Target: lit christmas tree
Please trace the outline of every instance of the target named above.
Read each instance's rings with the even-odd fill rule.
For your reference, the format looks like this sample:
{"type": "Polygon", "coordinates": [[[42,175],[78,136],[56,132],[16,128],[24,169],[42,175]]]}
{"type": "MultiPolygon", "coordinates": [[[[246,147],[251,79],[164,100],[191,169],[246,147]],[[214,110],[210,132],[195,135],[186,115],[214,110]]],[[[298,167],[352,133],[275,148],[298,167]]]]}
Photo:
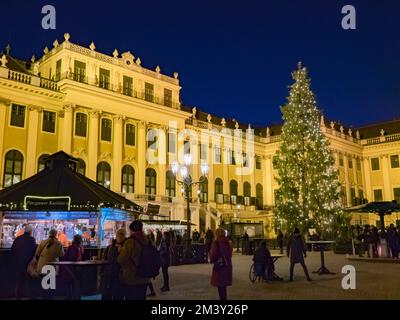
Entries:
{"type": "Polygon", "coordinates": [[[339,200],[339,184],[338,173],[328,139],[321,130],[320,123],[321,114],[316,105],[315,97],[310,88],[310,80],[307,75],[307,71],[299,62],[297,70],[292,73],[294,84],[290,86],[290,94],[287,105],[281,107],[284,123],[282,128],[281,143],[277,156],[276,165],[278,172],[277,180],[279,184],[276,194],[275,222],[277,226],[284,225],[289,232],[296,226],[304,232],[310,227],[316,228],[319,233],[332,230],[334,224],[342,214],[341,206],[339,200]]]}

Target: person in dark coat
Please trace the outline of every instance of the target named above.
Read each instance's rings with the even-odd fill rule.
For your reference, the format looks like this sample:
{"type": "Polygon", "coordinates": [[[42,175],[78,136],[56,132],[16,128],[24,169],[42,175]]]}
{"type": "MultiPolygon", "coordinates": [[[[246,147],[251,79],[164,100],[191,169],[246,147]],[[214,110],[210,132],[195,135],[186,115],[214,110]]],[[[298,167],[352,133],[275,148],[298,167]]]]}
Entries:
{"type": "Polygon", "coordinates": [[[391,257],[393,258],[397,258],[398,254],[397,249],[397,237],[396,233],[397,233],[396,229],[395,229],[393,224],[391,224],[388,229],[387,234],[388,245],[390,250],[391,257]]]}
{"type": "Polygon", "coordinates": [[[305,274],[308,281],[311,281],[307,268],[304,261],[304,257],[306,257],[306,250],[305,245],[300,232],[298,228],[295,228],[293,233],[290,238],[288,242],[287,249],[287,256],[290,257],[290,280],[288,281],[293,281],[293,275],[294,267],[296,263],[300,263],[303,268],[305,274]]]}
{"type": "Polygon", "coordinates": [[[35,240],[31,235],[33,230],[30,225],[26,225],[24,231],[23,235],[16,238],[13,243],[11,248],[15,263],[16,279],[15,296],[17,300],[21,299],[24,290],[29,298],[30,297],[29,282],[29,277],[27,273],[27,267],[29,263],[33,258],[37,247],[35,240]]]}
{"type": "Polygon", "coordinates": [[[170,265],[171,255],[171,242],[170,233],[168,232],[163,232],[163,237],[160,243],[159,249],[161,262],[161,265],[163,277],[163,286],[160,290],[163,292],[168,291],[170,290],[169,283],[169,278],[168,269],[170,265]]]}
{"type": "Polygon", "coordinates": [[[205,242],[208,254],[208,258],[210,255],[211,247],[214,237],[213,232],[209,228],[206,232],[205,238],[205,242]]]}
{"type": "Polygon", "coordinates": [[[125,229],[119,229],[116,233],[116,239],[108,246],[103,254],[102,259],[108,262],[101,270],[101,284],[100,286],[102,294],[102,300],[123,300],[123,295],[121,292],[122,288],[119,279],[119,275],[120,267],[117,262],[118,255],[119,249],[123,244],[126,238],[126,233],[125,229]]]}
{"type": "MultiPolygon", "coordinates": [[[[145,296],[147,297],[151,297],[156,296],[156,295],[153,284],[150,279],[150,282],[148,284],[148,288],[150,289],[150,293],[145,296]]],[[[155,244],[156,240],[154,235],[153,232],[149,232],[151,233],[147,234],[147,238],[149,242],[153,246],[155,247],[155,244]]],[[[147,288],[146,291],[147,293],[147,288]]],[[[155,279],[154,277],[153,279],[155,279]]]]}
{"type": "Polygon", "coordinates": [[[279,228],[277,236],[277,244],[280,250],[280,254],[283,254],[283,243],[284,237],[282,232],[279,228]]]}
{"type": "Polygon", "coordinates": [[[262,241],[260,246],[255,252],[255,253],[253,257],[254,264],[254,268],[257,275],[262,276],[263,280],[269,281],[273,280],[274,265],[269,249],[268,249],[266,241],[262,241]]]}
{"type": "Polygon", "coordinates": [[[211,263],[215,263],[221,257],[223,257],[225,261],[225,265],[221,267],[216,268],[215,264],[212,272],[211,281],[211,285],[218,288],[220,300],[227,300],[227,287],[232,285],[232,254],[233,248],[232,244],[225,235],[225,230],[219,228],[216,231],[216,240],[213,241],[211,248],[210,255],[210,259],[211,263]]]}

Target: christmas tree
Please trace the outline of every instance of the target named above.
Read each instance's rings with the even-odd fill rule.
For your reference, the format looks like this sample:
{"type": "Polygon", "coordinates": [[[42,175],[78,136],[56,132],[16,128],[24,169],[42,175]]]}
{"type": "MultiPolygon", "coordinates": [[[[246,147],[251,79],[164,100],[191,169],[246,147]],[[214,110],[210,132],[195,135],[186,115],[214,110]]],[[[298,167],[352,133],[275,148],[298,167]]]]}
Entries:
{"type": "Polygon", "coordinates": [[[321,130],[320,118],[321,114],[316,105],[315,97],[310,88],[310,80],[307,75],[307,71],[299,62],[298,69],[291,74],[295,82],[290,87],[290,93],[287,104],[281,108],[284,122],[282,129],[280,149],[277,154],[276,163],[279,187],[276,192],[275,223],[278,227],[284,225],[289,232],[296,226],[304,232],[310,227],[315,228],[320,234],[327,231],[332,231],[332,225],[342,213],[339,198],[339,184],[338,173],[328,139],[321,130]]]}

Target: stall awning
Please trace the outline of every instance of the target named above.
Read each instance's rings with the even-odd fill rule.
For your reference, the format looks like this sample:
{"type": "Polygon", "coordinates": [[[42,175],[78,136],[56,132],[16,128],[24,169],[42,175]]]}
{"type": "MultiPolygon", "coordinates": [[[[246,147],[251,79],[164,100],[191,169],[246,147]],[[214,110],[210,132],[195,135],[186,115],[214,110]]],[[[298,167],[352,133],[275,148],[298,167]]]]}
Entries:
{"type": "Polygon", "coordinates": [[[29,208],[29,211],[96,211],[100,208],[114,208],[140,214],[144,213],[142,207],[80,174],[76,170],[77,159],[76,159],[61,151],[50,156],[45,159],[46,168],[37,174],[14,185],[0,191],[0,211],[21,211],[26,210],[26,197],[49,199],[55,199],[54,202],[49,203],[47,209],[45,201],[34,203],[32,200],[33,208],[29,208]],[[70,198],[70,203],[68,208],[62,206],[64,200],[70,198]],[[36,210],[33,206],[39,204],[36,210]],[[58,197],[61,201],[56,201],[58,197]],[[57,207],[57,203],[61,208],[57,207]]]}

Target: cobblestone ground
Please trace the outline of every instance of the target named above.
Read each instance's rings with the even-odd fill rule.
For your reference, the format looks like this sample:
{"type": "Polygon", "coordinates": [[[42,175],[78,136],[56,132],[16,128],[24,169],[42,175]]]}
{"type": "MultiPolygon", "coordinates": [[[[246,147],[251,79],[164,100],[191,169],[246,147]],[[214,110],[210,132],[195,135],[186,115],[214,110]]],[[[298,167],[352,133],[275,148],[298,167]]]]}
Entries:
{"type": "MultiPolygon", "coordinates": [[[[337,275],[319,275],[310,273],[320,267],[320,256],[318,252],[310,252],[305,260],[313,281],[307,282],[300,264],[295,266],[294,282],[288,282],[289,274],[289,259],[285,257],[279,259],[275,265],[276,273],[285,280],[281,282],[265,283],[261,282],[251,283],[249,279],[249,269],[252,262],[252,257],[234,253],[233,260],[233,286],[228,288],[228,299],[268,300],[319,299],[341,300],[346,299],[350,300],[357,299],[400,299],[400,264],[359,262],[346,260],[345,255],[336,255],[331,252],[325,252],[326,267],[337,275]],[[353,265],[356,270],[356,290],[344,290],[341,286],[342,275],[341,270],[345,264],[353,265]]],[[[163,293],[158,290],[162,285],[162,275],[154,281],[154,286],[157,296],[148,299],[155,300],[195,300],[218,299],[217,289],[210,285],[211,264],[201,264],[197,265],[190,265],[170,267],[170,283],[171,291],[163,293]]]]}

